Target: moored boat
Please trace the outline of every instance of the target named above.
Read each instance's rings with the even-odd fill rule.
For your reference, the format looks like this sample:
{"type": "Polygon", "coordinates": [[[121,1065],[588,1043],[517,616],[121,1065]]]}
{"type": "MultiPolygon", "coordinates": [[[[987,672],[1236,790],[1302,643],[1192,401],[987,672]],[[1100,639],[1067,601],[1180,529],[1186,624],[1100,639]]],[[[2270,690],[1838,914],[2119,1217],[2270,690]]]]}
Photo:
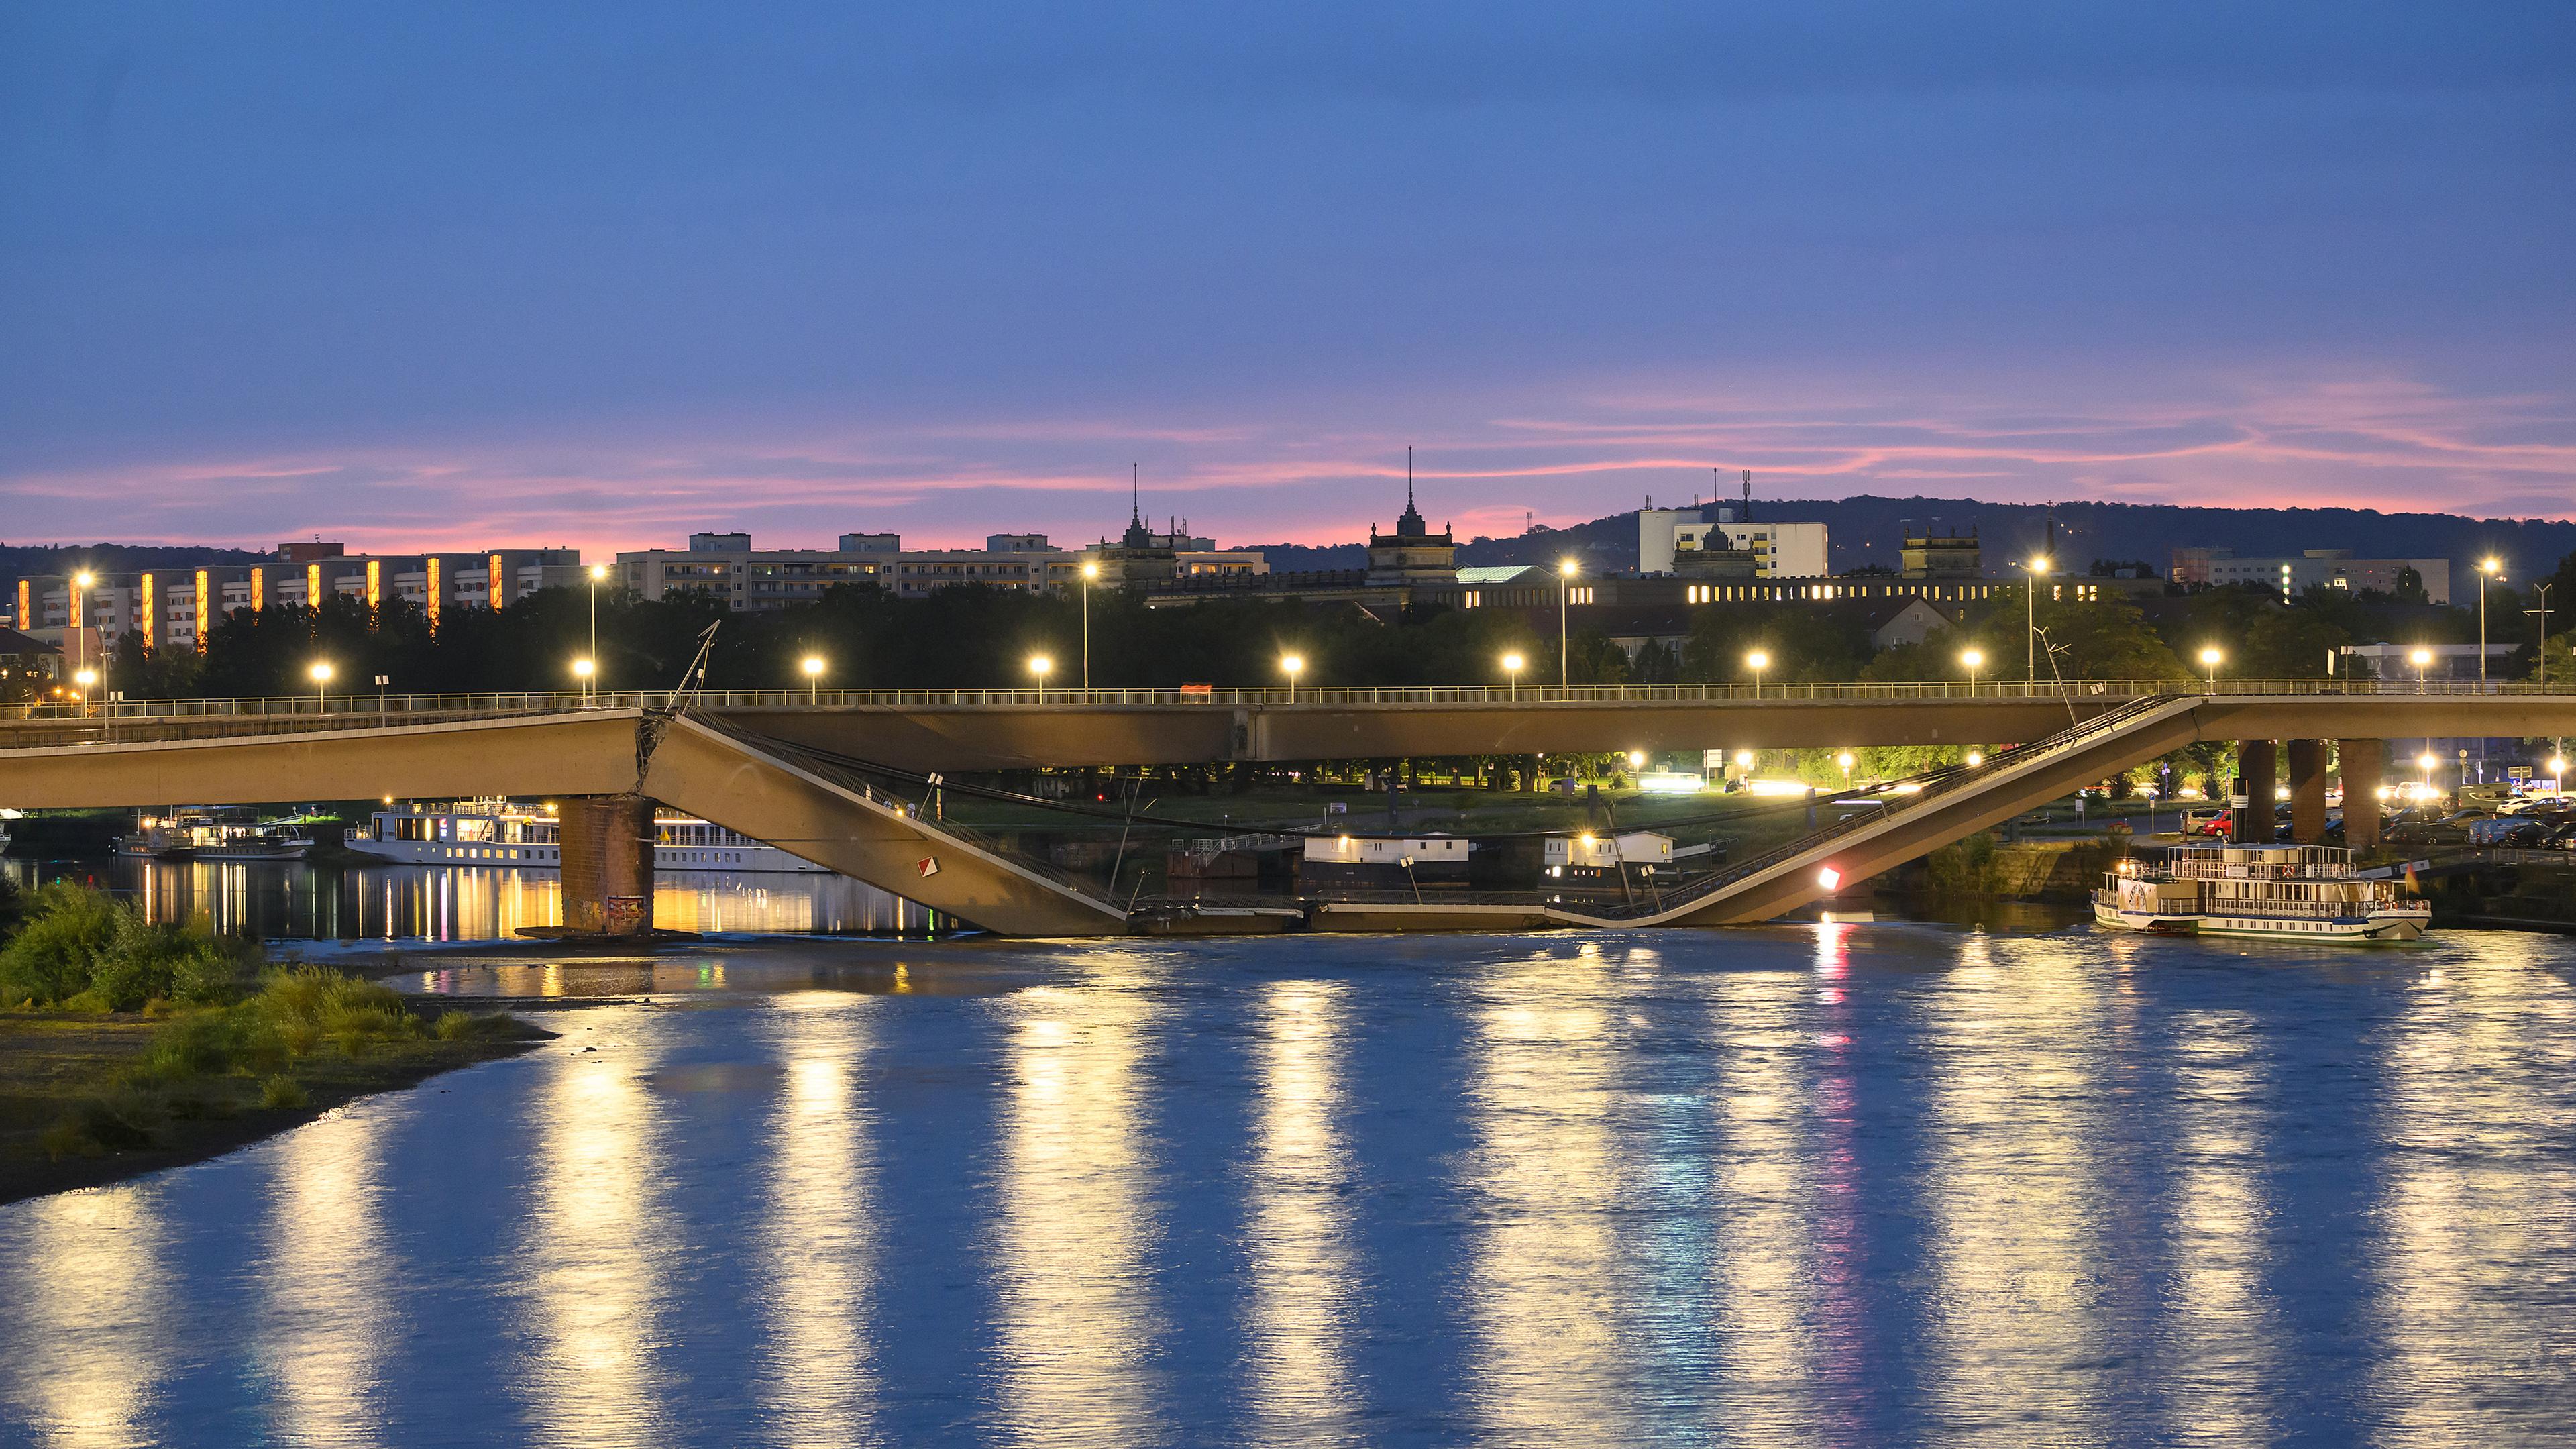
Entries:
{"type": "Polygon", "coordinates": [[[2158,934],[2185,934],[2302,941],[2397,942],[2417,940],[2430,926],[2430,904],[2408,894],[2400,882],[2356,875],[2348,849],[2306,845],[2233,844],[2177,847],[2161,867],[2127,858],[2094,895],[2095,919],[2101,925],[2158,934]]]}
{"type": "MultiPolygon", "coordinates": [[[[367,832],[352,830],[343,842],[348,850],[400,865],[497,865],[539,870],[560,869],[558,818],[541,806],[489,799],[444,804],[391,807],[374,812],[367,832]]],[[[829,873],[828,868],[706,820],[663,813],[656,816],[654,865],[657,872],[829,873]]]]}

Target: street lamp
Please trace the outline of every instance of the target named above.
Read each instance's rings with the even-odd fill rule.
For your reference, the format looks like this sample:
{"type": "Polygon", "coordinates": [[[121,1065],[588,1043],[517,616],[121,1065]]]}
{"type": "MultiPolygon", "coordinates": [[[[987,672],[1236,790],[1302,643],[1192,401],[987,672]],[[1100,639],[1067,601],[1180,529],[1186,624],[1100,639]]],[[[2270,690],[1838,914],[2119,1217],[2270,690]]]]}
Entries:
{"type": "Polygon", "coordinates": [[[2215,694],[2215,675],[2217,668],[2224,658],[2222,651],[2214,646],[2209,646],[2201,649],[2198,654],[2198,660],[2206,669],[2208,676],[2208,693],[2215,694]]]}
{"type": "Polygon", "coordinates": [[[308,669],[308,676],[317,686],[317,712],[327,712],[327,687],[334,674],[333,666],[327,662],[316,662],[308,669]]]}
{"type": "Polygon", "coordinates": [[[2564,757],[2554,754],[2545,764],[2551,775],[2553,783],[2553,794],[2563,794],[2563,777],[2567,763],[2564,757]]]}
{"type": "Polygon", "coordinates": [[[2418,647],[2409,652],[2408,659],[2418,670],[2419,694],[2426,692],[2426,672],[2433,659],[2432,652],[2428,648],[2418,647]]]}
{"type": "Polygon", "coordinates": [[[1964,762],[1967,767],[1973,768],[1981,766],[1984,762],[1983,752],[1972,749],[1965,753],[1964,762]]]}
{"type": "Polygon", "coordinates": [[[1095,560],[1087,560],[1081,567],[1081,682],[1086,695],[1091,690],[1091,678],[1089,672],[1088,628],[1088,602],[1092,583],[1099,575],[1099,563],[1095,560]]]}
{"type": "Polygon", "coordinates": [[[2482,693],[2487,681],[2487,583],[2491,576],[2498,582],[2504,581],[2500,573],[2500,560],[2490,555],[2481,561],[2478,568],[2479,580],[2479,617],[2480,621],[2478,675],[2482,693]]]}
{"type": "Polygon", "coordinates": [[[1977,673],[1986,661],[1982,649],[1970,648],[1963,651],[1958,658],[1968,673],[1972,696],[1976,694],[1977,673]]]}
{"type": "Polygon", "coordinates": [[[1510,682],[1510,699],[1517,701],[1517,681],[1518,675],[1525,665],[1524,656],[1518,652],[1511,652],[1503,655],[1500,662],[1510,682]]]}
{"type": "Polygon", "coordinates": [[[2026,676],[2035,687],[2035,646],[2036,642],[2035,603],[2037,582],[2050,570],[2052,561],[2045,554],[2030,559],[2025,566],[2030,574],[2026,590],[2026,676]]]}
{"type": "Polygon", "coordinates": [[[1571,582],[1577,575],[1580,563],[1569,556],[1560,562],[1560,686],[1570,700],[1570,636],[1567,610],[1571,582]]]}
{"type": "Polygon", "coordinates": [[[819,678],[825,668],[825,660],[817,655],[809,655],[802,658],[800,668],[809,680],[809,705],[819,704],[819,678]]]}
{"type": "MultiPolygon", "coordinates": [[[[589,658],[595,660],[598,654],[597,621],[597,594],[599,584],[605,580],[609,571],[605,564],[594,563],[586,570],[589,600],[590,645],[589,658]]],[[[583,677],[588,678],[586,670],[583,677]]]]}
{"type": "Polygon", "coordinates": [[[1754,678],[1756,699],[1761,698],[1761,676],[1771,663],[1770,656],[1763,650],[1753,650],[1746,655],[1745,661],[1754,678]]]}
{"type": "Polygon", "coordinates": [[[1037,680],[1038,703],[1043,704],[1045,700],[1046,677],[1052,666],[1052,658],[1043,654],[1031,655],[1027,662],[1027,669],[1037,680]]]}
{"type": "Polygon", "coordinates": [[[2439,762],[2437,755],[2428,750],[2418,756],[2417,764],[2423,772],[2423,789],[2425,797],[2429,799],[2433,793],[2432,781],[2434,772],[2439,762]]]}
{"type": "Polygon", "coordinates": [[[1280,666],[1288,681],[1288,702],[1294,704],[1297,679],[1305,664],[1302,656],[1291,653],[1282,656],[1279,662],[1280,666]]]}
{"type": "Polygon", "coordinates": [[[1848,751],[1844,751],[1837,754],[1836,761],[1843,773],[1847,790],[1851,782],[1851,775],[1855,761],[1854,755],[1848,751]]]}
{"type": "Polygon", "coordinates": [[[576,676],[585,704],[590,696],[591,681],[595,671],[594,660],[584,657],[572,660],[571,671],[576,676]]]}
{"type": "Polygon", "coordinates": [[[80,691],[83,718],[89,715],[89,696],[99,677],[95,669],[83,668],[75,672],[74,681],[80,691]]]}

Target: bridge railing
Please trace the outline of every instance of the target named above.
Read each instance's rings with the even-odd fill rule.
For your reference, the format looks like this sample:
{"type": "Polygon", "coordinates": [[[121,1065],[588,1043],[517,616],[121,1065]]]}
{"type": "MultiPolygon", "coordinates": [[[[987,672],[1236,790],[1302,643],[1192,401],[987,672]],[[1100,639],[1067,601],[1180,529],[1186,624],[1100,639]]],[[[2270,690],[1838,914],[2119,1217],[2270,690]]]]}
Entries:
{"type": "MultiPolygon", "coordinates": [[[[1062,708],[1396,705],[1514,706],[1675,703],[1978,701],[2114,704],[2131,698],[2213,694],[2207,680],[2154,679],[2047,681],[1903,681],[1550,686],[1471,685],[1193,689],[804,689],[704,691],[687,698],[690,712],[801,710],[1039,707],[1062,708]]],[[[484,692],[419,694],[317,693],[234,698],[61,701],[0,706],[0,721],[130,720],[313,717],[356,723],[372,718],[463,717],[662,707],[668,692],[484,692]]],[[[2366,679],[2221,679],[2214,692],[2219,696],[2576,695],[2576,680],[2553,681],[2545,690],[2529,682],[2366,679]]]]}

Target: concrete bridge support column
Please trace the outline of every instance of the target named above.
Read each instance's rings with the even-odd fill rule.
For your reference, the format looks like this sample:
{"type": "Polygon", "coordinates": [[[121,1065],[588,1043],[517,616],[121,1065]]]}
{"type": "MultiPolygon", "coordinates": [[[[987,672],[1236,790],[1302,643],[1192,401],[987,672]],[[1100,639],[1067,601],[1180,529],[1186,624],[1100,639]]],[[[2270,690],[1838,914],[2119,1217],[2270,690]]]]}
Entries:
{"type": "Polygon", "coordinates": [[[569,797],[559,802],[559,834],[564,926],[576,932],[617,936],[645,934],[653,929],[655,801],[639,795],[569,797]]]}
{"type": "Polygon", "coordinates": [[[2294,739],[2287,742],[2286,749],[2292,810],[2292,841],[2303,844],[2322,844],[2326,825],[2326,808],[2328,747],[2326,741],[2315,739],[2294,739]]]}
{"type": "Polygon", "coordinates": [[[2274,839],[2277,779],[2275,741],[2264,739],[2238,742],[2238,772],[2230,803],[2233,808],[2230,837],[2233,843],[2269,843],[2274,839]]]}
{"type": "Polygon", "coordinates": [[[2345,845],[2356,851],[2375,849],[2380,844],[2381,804],[2377,791],[2381,783],[2386,747],[2384,741],[2376,739],[2345,739],[2337,741],[2344,801],[2345,845]]]}

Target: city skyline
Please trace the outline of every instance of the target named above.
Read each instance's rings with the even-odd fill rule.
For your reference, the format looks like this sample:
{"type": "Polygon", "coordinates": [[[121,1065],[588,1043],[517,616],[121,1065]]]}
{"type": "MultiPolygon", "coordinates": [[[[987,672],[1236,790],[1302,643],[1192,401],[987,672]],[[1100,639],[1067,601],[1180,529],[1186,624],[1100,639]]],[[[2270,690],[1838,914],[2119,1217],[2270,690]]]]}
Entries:
{"type": "Polygon", "coordinates": [[[349,15],[282,28],[230,11],[176,30],[98,13],[26,16],[0,72],[18,103],[0,155],[20,182],[1,223],[0,490],[10,538],[262,545],[319,531],[358,548],[557,543],[640,549],[713,527],[796,541],[866,526],[963,546],[997,525],[1086,539],[1125,514],[1129,463],[1142,463],[1145,511],[1239,543],[1339,543],[1389,509],[1411,443],[1424,511],[1470,535],[1581,521],[1753,468],[1767,497],[1879,494],[2445,509],[2492,516],[2572,516],[2576,391],[2565,344],[2569,19],[2539,6],[2435,17],[2404,8],[2234,11],[2225,47],[2189,16],[2078,17],[1850,4],[1783,17],[1611,13],[1566,36],[1533,11],[1310,11],[1239,25],[1149,7],[1091,21],[787,12],[754,34],[680,8],[647,7],[611,34],[576,17],[496,15],[470,36],[428,19],[349,15]]]}

